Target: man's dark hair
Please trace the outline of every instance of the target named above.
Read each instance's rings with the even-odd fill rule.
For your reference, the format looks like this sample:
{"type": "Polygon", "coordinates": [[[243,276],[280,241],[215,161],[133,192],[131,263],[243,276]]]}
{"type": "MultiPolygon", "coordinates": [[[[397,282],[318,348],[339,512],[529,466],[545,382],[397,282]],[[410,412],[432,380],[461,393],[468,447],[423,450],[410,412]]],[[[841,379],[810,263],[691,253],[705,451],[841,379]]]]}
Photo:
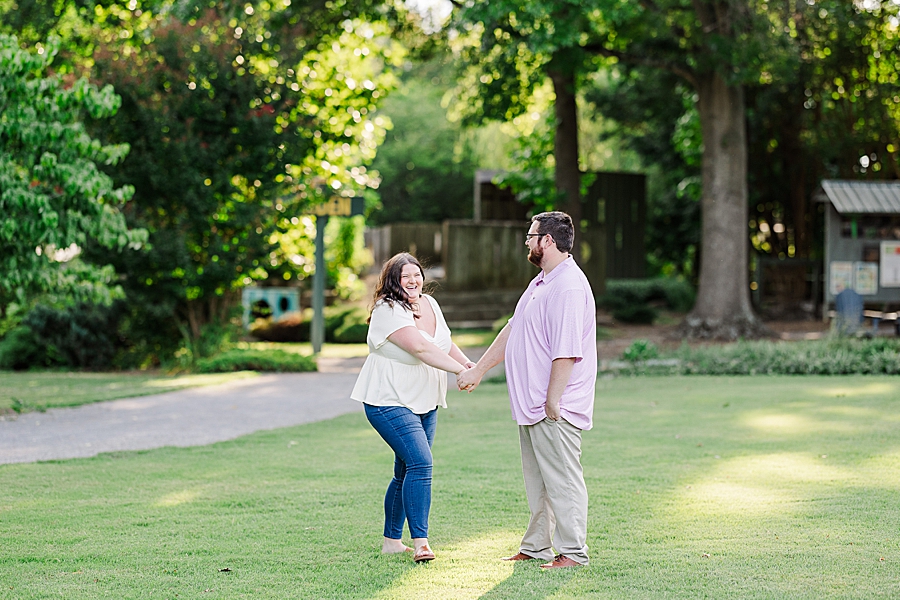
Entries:
{"type": "Polygon", "coordinates": [[[553,211],[539,214],[532,217],[532,222],[539,222],[539,227],[537,233],[544,234],[550,234],[556,244],[558,250],[562,252],[570,252],[573,246],[574,236],[574,228],[572,219],[568,214],[560,211],[553,211]]]}

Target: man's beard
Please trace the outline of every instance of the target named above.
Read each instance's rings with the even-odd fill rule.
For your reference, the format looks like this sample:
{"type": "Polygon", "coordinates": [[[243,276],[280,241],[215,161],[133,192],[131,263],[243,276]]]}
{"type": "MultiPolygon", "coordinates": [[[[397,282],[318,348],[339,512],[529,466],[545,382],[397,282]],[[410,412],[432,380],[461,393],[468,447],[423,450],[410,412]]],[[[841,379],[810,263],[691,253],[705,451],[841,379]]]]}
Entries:
{"type": "Polygon", "coordinates": [[[534,248],[529,250],[528,259],[531,263],[540,268],[544,255],[543,249],[537,244],[534,248]]]}

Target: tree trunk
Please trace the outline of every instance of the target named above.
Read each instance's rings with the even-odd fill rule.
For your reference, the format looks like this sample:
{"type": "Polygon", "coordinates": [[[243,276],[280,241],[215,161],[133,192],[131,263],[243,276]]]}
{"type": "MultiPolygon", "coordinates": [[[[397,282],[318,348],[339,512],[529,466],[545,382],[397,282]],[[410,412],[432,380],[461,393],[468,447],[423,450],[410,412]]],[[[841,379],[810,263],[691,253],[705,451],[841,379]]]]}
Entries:
{"type": "Polygon", "coordinates": [[[810,255],[813,219],[809,213],[806,184],[806,162],[797,158],[804,156],[803,148],[801,140],[801,129],[802,107],[798,107],[790,113],[782,127],[783,135],[782,164],[787,178],[790,213],[794,234],[795,258],[808,258],[810,255]]]}
{"type": "Polygon", "coordinates": [[[581,172],[579,166],[578,127],[578,118],[575,92],[576,88],[574,68],[575,62],[567,53],[559,53],[552,58],[547,72],[553,83],[555,95],[555,108],[556,124],[554,144],[555,166],[555,182],[557,191],[564,195],[564,199],[557,208],[571,215],[575,227],[576,237],[572,252],[576,260],[580,260],[579,241],[581,214],[581,172]]]}
{"type": "Polygon", "coordinates": [[[697,90],[699,97],[698,108],[703,136],[702,197],[701,201],[702,231],[699,288],[695,306],[680,327],[680,333],[686,337],[734,340],[740,338],[754,338],[766,335],[767,331],[752,309],[750,301],[748,270],[748,228],[747,147],[743,88],[738,85],[729,85],[717,72],[698,77],[697,90]]]}

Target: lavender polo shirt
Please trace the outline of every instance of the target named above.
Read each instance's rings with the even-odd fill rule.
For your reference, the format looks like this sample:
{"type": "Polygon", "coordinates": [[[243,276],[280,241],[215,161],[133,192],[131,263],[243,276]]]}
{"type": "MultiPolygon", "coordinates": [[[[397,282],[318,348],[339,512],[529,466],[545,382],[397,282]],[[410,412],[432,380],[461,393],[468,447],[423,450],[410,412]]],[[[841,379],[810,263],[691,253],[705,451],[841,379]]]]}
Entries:
{"type": "Polygon", "coordinates": [[[593,293],[583,272],[570,256],[545,276],[543,271],[532,281],[518,302],[513,316],[509,323],[511,328],[505,352],[506,375],[513,417],[519,425],[532,425],[546,418],[545,405],[553,359],[560,358],[576,358],[570,380],[560,400],[561,417],[581,430],[591,429],[597,370],[596,325],[596,311],[593,293]]]}

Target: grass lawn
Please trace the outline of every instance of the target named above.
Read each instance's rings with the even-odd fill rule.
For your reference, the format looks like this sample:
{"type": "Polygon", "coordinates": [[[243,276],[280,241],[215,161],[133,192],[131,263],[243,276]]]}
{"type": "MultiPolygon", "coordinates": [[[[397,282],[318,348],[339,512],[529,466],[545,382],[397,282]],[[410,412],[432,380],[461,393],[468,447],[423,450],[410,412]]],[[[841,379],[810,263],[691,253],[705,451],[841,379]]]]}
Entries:
{"type": "Polygon", "coordinates": [[[76,406],[95,402],[154,394],[190,387],[215,384],[258,375],[252,372],[177,376],[173,377],[158,373],[139,372],[133,373],[94,373],[43,371],[28,371],[24,372],[0,371],[0,414],[11,410],[24,411],[45,410],[49,408],[76,406]]]}
{"type": "Polygon", "coordinates": [[[439,559],[416,567],[409,556],[381,556],[382,495],[390,474],[392,454],[359,413],[320,423],[259,433],[211,446],[108,454],[90,459],[0,466],[0,598],[286,598],[385,599],[754,598],[900,598],[900,410],[900,379],[887,377],[697,377],[618,378],[599,381],[594,429],[584,435],[584,466],[590,494],[590,567],[546,573],[534,562],[513,565],[496,559],[515,552],[527,519],[516,433],[502,385],[484,385],[472,395],[450,394],[451,409],[441,412],[435,448],[435,475],[430,538],[439,559]]]}

